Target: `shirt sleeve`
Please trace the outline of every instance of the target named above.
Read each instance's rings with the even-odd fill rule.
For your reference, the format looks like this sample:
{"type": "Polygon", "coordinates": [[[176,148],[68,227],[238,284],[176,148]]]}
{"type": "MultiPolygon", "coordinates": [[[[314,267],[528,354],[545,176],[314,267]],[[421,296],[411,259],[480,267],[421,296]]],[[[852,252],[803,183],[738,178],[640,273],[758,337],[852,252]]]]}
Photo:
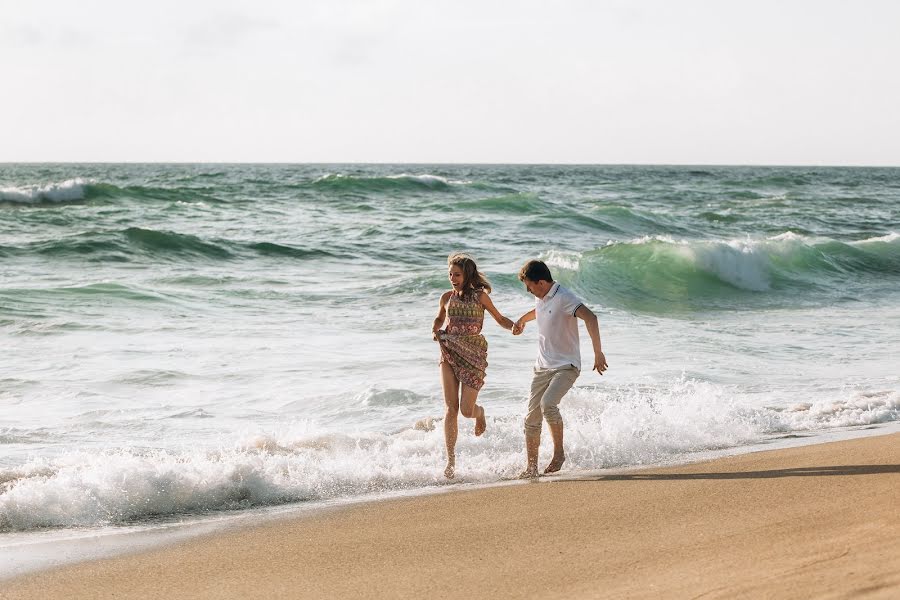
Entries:
{"type": "Polygon", "coordinates": [[[564,312],[574,317],[576,312],[583,304],[582,300],[568,289],[562,289],[563,293],[560,300],[561,307],[564,312]]]}

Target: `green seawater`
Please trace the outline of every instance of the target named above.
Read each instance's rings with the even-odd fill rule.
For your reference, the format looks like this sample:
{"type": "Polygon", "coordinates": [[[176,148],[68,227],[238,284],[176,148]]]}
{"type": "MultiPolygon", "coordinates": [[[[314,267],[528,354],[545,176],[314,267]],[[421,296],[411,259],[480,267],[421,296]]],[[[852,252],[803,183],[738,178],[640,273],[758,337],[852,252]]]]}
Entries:
{"type": "MultiPolygon", "coordinates": [[[[49,527],[114,526],[165,516],[191,515],[443,485],[442,395],[431,326],[446,280],[446,256],[454,251],[469,251],[494,284],[493,303],[514,319],[534,306],[515,274],[526,259],[539,258],[598,315],[610,370],[602,377],[590,372],[591,348],[582,328],[583,373],[564,403],[569,470],[586,470],[685,459],[700,451],[748,447],[782,436],[811,436],[868,427],[891,427],[900,416],[900,169],[866,168],[459,165],[0,164],[0,518],[0,535],[49,527]]],[[[489,369],[481,399],[489,414],[488,434],[476,440],[461,423],[459,480],[487,483],[519,472],[522,458],[522,413],[536,348],[534,327],[515,339],[488,319],[489,369]]]]}
{"type": "MultiPolygon", "coordinates": [[[[232,275],[281,265],[340,272],[333,282],[325,276],[318,287],[341,289],[344,276],[377,268],[390,291],[437,289],[443,284],[432,275],[448,251],[461,247],[488,264],[514,264],[532,255],[556,259],[561,277],[597,302],[639,312],[738,310],[746,306],[868,301],[890,296],[900,270],[898,169],[863,169],[488,166],[194,165],[8,165],[0,168],[0,249],[9,277],[75,274],[87,264],[94,270],[132,273],[161,264],[198,274],[223,268],[232,275]]],[[[516,281],[501,274],[501,283],[513,287],[516,281]]]]}

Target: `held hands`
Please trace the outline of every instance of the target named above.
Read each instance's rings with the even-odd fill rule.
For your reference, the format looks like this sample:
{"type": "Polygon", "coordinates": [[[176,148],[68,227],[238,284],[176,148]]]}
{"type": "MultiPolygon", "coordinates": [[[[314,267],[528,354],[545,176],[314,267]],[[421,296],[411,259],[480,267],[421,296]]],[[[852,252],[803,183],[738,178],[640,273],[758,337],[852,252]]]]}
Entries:
{"type": "Polygon", "coordinates": [[[527,322],[535,319],[535,311],[533,310],[525,314],[520,317],[515,323],[512,330],[513,335],[520,335],[524,330],[527,322]]]}
{"type": "Polygon", "coordinates": [[[608,365],[604,353],[600,350],[595,356],[594,366],[592,370],[597,370],[598,374],[602,376],[604,371],[608,369],[608,365]]]}

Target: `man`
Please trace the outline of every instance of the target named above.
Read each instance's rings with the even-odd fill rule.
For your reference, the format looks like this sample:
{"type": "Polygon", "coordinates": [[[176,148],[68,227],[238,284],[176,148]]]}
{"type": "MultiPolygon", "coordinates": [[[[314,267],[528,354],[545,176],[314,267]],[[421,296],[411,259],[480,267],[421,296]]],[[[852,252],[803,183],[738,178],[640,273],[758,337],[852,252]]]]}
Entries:
{"type": "Polygon", "coordinates": [[[538,455],[543,417],[547,420],[554,443],[553,458],[544,470],[544,474],[559,471],[565,460],[563,444],[563,423],[558,406],[562,398],[573,385],[581,370],[580,348],[577,318],[583,320],[592,341],[594,356],[593,369],[601,375],[608,367],[602,350],[597,317],[572,292],[553,281],[549,268],[542,261],[532,260],[526,263],[518,273],[528,292],[535,296],[535,308],[524,315],[516,322],[512,331],[515,336],[521,334],[527,322],[537,319],[538,335],[538,356],[535,366],[525,424],[527,466],[521,477],[538,477],[538,455]]]}

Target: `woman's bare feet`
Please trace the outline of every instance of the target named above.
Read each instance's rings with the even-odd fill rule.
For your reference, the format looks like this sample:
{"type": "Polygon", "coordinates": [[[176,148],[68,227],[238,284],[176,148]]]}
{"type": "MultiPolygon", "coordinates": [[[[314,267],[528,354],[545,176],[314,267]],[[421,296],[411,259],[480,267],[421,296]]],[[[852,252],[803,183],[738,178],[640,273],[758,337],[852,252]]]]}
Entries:
{"type": "Polygon", "coordinates": [[[531,479],[539,477],[539,474],[536,466],[534,467],[529,467],[525,470],[519,474],[518,479],[531,479]]]}
{"type": "Polygon", "coordinates": [[[482,406],[478,406],[480,412],[479,416],[476,417],[475,430],[474,429],[475,436],[480,436],[485,432],[486,428],[486,422],[485,411],[482,406]]]}
{"type": "Polygon", "coordinates": [[[444,472],[445,477],[448,479],[453,479],[455,476],[455,460],[449,460],[444,472]]]}

